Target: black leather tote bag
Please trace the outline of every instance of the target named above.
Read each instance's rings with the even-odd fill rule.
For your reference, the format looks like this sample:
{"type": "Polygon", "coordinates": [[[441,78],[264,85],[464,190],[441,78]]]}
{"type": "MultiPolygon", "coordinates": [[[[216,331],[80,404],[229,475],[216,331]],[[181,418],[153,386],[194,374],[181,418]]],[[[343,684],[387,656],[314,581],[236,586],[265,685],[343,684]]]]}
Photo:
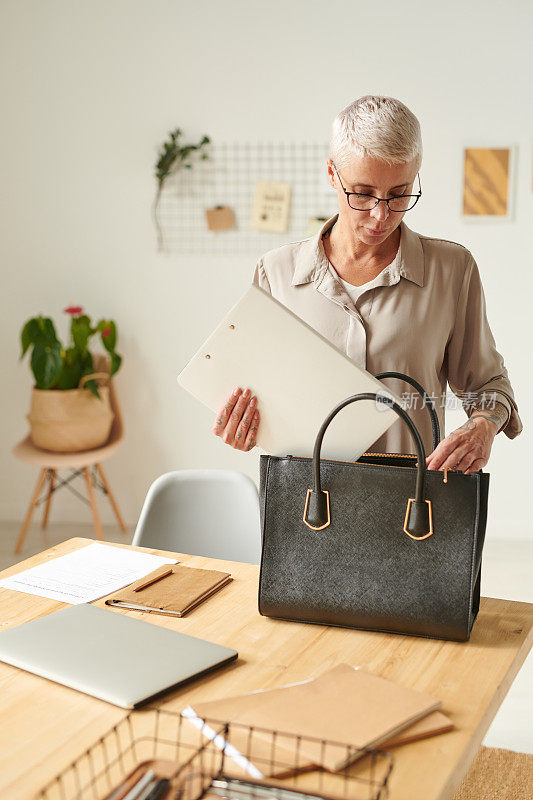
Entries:
{"type": "MultiPolygon", "coordinates": [[[[481,470],[467,475],[459,471],[426,470],[424,448],[420,433],[404,409],[385,394],[363,393],[346,398],[331,411],[319,430],[314,447],[313,458],[260,456],[260,500],[262,551],[259,587],[259,613],[280,619],[460,641],[468,640],[479,609],[482,552],[487,518],[489,475],[481,470]],[[365,453],[355,462],[320,459],[321,444],[329,423],[346,405],[359,401],[388,403],[411,432],[417,455],[365,453]]],[[[432,402],[421,386],[403,373],[387,372],[375,377],[400,377],[415,386],[424,398],[432,420],[434,447],[440,442],[438,422],[432,402]]]]}

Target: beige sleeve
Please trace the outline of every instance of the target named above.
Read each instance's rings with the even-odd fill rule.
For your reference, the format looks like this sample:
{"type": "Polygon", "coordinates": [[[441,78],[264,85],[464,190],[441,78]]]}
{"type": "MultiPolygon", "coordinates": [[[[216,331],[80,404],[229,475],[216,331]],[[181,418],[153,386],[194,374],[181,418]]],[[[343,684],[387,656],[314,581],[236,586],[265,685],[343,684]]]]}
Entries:
{"type": "Polygon", "coordinates": [[[252,282],[258,285],[263,289],[271,293],[271,289],[264,267],[262,258],[261,260],[260,258],[256,265],[254,273],[252,282]]]}
{"type": "Polygon", "coordinates": [[[485,298],[478,267],[473,257],[470,254],[458,300],[455,326],[447,346],[448,382],[453,392],[461,399],[468,417],[473,413],[475,403],[491,409],[493,402],[503,403],[508,412],[508,420],[501,428],[510,439],[515,438],[522,430],[523,426],[503,358],[496,348],[495,341],[487,319],[485,298]],[[466,400],[460,395],[467,394],[466,400]]]}

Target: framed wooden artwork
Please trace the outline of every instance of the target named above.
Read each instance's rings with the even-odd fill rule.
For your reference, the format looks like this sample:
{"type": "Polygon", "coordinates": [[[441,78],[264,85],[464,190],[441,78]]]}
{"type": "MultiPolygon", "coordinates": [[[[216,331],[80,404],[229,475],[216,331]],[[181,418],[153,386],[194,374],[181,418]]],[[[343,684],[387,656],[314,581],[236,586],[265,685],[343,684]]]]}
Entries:
{"type": "Polygon", "coordinates": [[[473,220],[497,220],[510,219],[512,215],[513,195],[514,147],[510,146],[495,147],[465,147],[463,155],[463,175],[462,212],[463,218],[473,220]]]}

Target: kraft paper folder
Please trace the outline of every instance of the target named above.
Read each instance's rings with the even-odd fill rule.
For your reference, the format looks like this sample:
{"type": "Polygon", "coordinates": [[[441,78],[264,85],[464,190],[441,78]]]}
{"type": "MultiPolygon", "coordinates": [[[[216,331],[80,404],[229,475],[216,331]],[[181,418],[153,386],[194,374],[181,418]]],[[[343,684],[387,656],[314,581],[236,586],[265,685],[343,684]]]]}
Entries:
{"type": "Polygon", "coordinates": [[[179,617],[183,616],[223,587],[232,580],[231,574],[215,570],[198,569],[181,565],[172,565],[166,564],[105,600],[106,604],[112,606],[165,614],[179,617]]]}
{"type": "MultiPolygon", "coordinates": [[[[449,719],[435,710],[441,706],[441,701],[429,695],[382,678],[364,669],[342,664],[313,680],[278,689],[256,692],[246,695],[209,702],[197,703],[182,713],[198,726],[198,720],[213,719],[278,730],[287,733],[346,743],[358,748],[385,748],[449,730],[453,726],[449,719]]],[[[325,753],[321,751],[321,745],[302,740],[301,746],[301,769],[308,769],[315,765],[320,765],[331,771],[337,771],[345,766],[340,749],[329,745],[325,753]]],[[[282,756],[289,740],[281,738],[277,744],[278,752],[276,761],[290,763],[291,758],[282,756]]],[[[261,764],[269,762],[266,749],[270,746],[265,740],[265,753],[257,740],[255,751],[261,764]]]]}

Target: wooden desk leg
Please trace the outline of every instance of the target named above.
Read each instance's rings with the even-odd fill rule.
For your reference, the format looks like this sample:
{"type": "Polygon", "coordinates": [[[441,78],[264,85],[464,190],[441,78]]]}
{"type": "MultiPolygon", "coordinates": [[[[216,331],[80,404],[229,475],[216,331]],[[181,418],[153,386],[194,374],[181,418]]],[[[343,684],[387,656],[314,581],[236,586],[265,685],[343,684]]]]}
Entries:
{"type": "Polygon", "coordinates": [[[127,529],[115,498],[113,494],[109,483],[101,465],[98,462],[95,466],[104,486],[109,499],[122,531],[126,533],[127,529]]]}
{"type": "Polygon", "coordinates": [[[56,469],[49,469],[49,485],[47,498],[43,514],[42,524],[41,526],[44,530],[47,526],[50,508],[51,504],[52,496],[54,490],[56,475],[56,469]]]}
{"type": "Polygon", "coordinates": [[[85,466],[83,469],[86,481],[88,497],[89,499],[92,511],[95,531],[97,538],[103,541],[103,532],[97,507],[94,489],[90,472],[89,467],[85,466]]]}
{"type": "Polygon", "coordinates": [[[32,515],[48,472],[48,468],[43,468],[40,472],[35,490],[33,495],[25,518],[19,533],[15,548],[15,553],[20,552],[23,543],[31,521],[32,515]]]}

